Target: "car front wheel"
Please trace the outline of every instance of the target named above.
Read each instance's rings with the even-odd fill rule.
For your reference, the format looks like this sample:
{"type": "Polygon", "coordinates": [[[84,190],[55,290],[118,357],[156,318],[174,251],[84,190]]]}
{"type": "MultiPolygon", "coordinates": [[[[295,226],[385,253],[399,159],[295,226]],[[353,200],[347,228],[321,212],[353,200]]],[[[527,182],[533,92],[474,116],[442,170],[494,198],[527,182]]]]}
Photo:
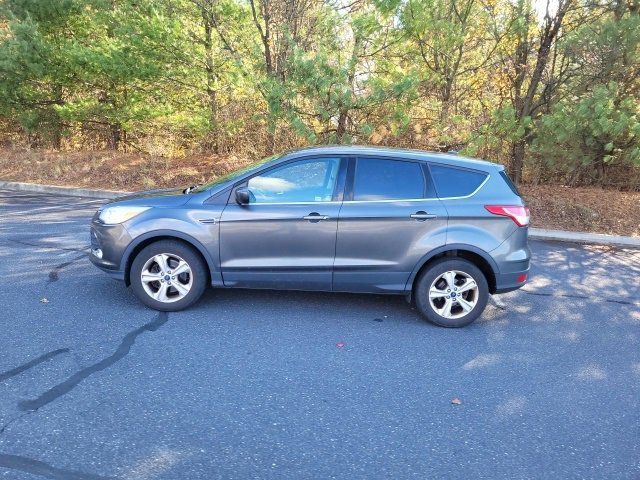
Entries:
{"type": "Polygon", "coordinates": [[[414,292],[416,305],[421,314],[434,324],[445,327],[462,327],[468,325],[477,319],[485,309],[489,296],[488,285],[484,274],[472,263],[464,259],[458,259],[445,258],[436,261],[422,273],[416,283],[414,292]]]}
{"type": "Polygon", "coordinates": [[[162,311],[177,311],[187,308],[200,298],[206,287],[208,277],[205,263],[199,254],[191,247],[179,241],[167,240],[162,240],[151,244],[142,249],[135,258],[131,266],[130,279],[132,288],[137,297],[145,304],[154,309],[162,311]]]}

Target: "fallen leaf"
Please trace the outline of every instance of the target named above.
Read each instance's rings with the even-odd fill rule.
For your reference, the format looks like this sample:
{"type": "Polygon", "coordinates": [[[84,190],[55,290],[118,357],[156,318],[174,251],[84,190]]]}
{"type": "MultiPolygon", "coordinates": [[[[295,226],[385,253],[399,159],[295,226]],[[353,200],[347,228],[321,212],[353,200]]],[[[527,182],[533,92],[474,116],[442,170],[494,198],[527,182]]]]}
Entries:
{"type": "Polygon", "coordinates": [[[50,302],[49,301],[46,297],[43,297],[40,301],[40,302],[45,304],[50,302]]]}
{"type": "Polygon", "coordinates": [[[462,401],[458,398],[453,398],[451,401],[452,404],[455,405],[461,405],[462,403],[462,401]]]}
{"type": "Polygon", "coordinates": [[[337,344],[336,342],[336,347],[339,348],[343,348],[345,345],[345,343],[343,342],[338,342],[337,344]]]}

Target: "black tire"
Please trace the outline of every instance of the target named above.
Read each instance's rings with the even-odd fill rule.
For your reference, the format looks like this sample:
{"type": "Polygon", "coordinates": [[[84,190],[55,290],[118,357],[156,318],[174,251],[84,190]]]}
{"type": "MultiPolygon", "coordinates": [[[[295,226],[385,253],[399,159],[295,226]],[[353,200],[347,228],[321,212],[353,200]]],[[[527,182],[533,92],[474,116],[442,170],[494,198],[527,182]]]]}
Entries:
{"type": "MultiPolygon", "coordinates": [[[[483,313],[489,298],[489,293],[487,281],[481,270],[468,260],[457,258],[443,258],[433,262],[419,276],[414,285],[415,304],[419,311],[428,321],[439,326],[454,328],[463,327],[472,323],[483,313]],[[433,282],[447,271],[456,271],[463,272],[474,280],[477,285],[477,300],[474,307],[465,315],[458,318],[448,318],[437,313],[431,303],[429,297],[429,290],[433,282]]],[[[456,307],[459,311],[462,307],[456,307]]]]}
{"type": "MultiPolygon", "coordinates": [[[[199,253],[192,247],[182,242],[173,240],[160,240],[149,245],[142,249],[133,260],[130,272],[130,280],[132,289],[136,296],[146,305],[153,309],[161,311],[177,311],[182,310],[192,305],[201,297],[207,286],[209,276],[206,264],[199,253]],[[181,299],[170,302],[162,302],[151,297],[144,288],[141,278],[141,274],[146,262],[155,256],[162,254],[174,255],[184,260],[190,266],[191,286],[188,292],[181,299]]],[[[176,294],[175,286],[171,293],[176,294]]],[[[175,264],[176,260],[169,260],[175,264]]]]}

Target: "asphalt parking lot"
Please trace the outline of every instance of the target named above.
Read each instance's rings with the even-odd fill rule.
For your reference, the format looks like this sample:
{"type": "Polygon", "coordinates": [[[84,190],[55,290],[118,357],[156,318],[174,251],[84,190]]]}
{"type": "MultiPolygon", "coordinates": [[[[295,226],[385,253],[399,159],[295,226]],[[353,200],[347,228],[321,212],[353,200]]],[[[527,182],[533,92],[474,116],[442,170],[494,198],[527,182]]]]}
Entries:
{"type": "Polygon", "coordinates": [[[101,200],[0,191],[0,479],[97,479],[440,478],[640,478],[640,251],[533,241],[534,262],[530,282],[524,290],[502,296],[505,309],[490,305],[480,320],[463,330],[440,329],[427,323],[401,297],[211,289],[193,309],[163,315],[143,307],[123,284],[109,278],[88,262],[88,222],[101,200]]]}

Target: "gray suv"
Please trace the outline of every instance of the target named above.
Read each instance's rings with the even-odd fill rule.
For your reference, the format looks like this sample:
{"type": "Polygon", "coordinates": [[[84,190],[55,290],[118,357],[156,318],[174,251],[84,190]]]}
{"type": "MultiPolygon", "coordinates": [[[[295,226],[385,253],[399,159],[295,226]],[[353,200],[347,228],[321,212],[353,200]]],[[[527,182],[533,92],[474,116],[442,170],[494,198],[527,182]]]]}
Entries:
{"type": "Polygon", "coordinates": [[[500,165],[453,155],[383,148],[334,146],[296,150],[267,160],[204,185],[184,189],[146,192],[118,199],[98,209],[91,223],[91,260],[99,268],[130,285],[143,303],[157,310],[172,311],[183,309],[197,301],[209,283],[215,287],[258,288],[398,294],[406,295],[429,321],[441,326],[458,327],[469,324],[481,315],[490,295],[521,288],[526,282],[530,259],[527,237],[529,213],[516,189],[500,165]]]}

